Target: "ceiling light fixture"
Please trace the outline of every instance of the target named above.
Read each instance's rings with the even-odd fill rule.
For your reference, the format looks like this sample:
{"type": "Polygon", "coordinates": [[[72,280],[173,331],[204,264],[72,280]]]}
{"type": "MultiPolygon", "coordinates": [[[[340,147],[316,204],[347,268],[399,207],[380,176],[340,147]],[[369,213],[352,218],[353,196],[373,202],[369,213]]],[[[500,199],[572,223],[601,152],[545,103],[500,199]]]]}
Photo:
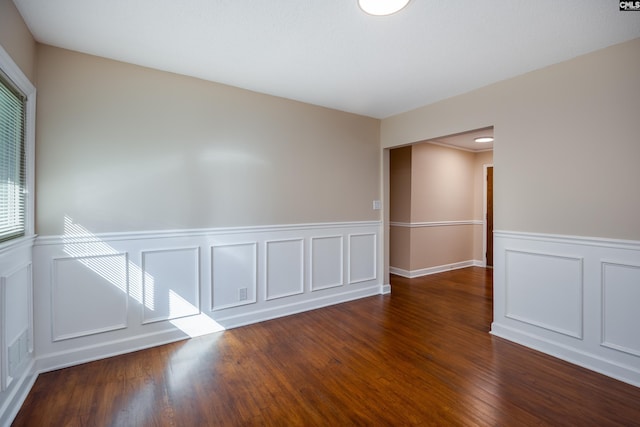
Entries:
{"type": "Polygon", "coordinates": [[[479,137],[474,139],[475,142],[480,143],[484,143],[493,142],[495,138],[486,136],[484,137],[479,137]]]}
{"type": "Polygon", "coordinates": [[[358,0],[358,4],[361,9],[368,14],[377,16],[381,16],[390,15],[399,11],[405,7],[409,2],[411,0],[358,0]]]}

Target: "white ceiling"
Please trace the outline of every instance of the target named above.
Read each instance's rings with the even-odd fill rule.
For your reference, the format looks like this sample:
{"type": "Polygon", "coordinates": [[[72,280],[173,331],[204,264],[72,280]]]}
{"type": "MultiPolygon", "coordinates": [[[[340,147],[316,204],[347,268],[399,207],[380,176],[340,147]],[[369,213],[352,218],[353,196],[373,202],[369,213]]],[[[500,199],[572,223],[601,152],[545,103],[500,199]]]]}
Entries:
{"type": "Polygon", "coordinates": [[[620,12],[617,0],[413,0],[399,13],[386,17],[375,17],[362,13],[354,0],[13,0],[37,41],[56,46],[167,71],[188,75],[269,94],[377,118],[383,118],[443,99],[620,42],[640,37],[640,12],[620,12]]]}
{"type": "Polygon", "coordinates": [[[493,150],[493,142],[483,143],[475,142],[475,138],[484,137],[494,137],[494,132],[492,127],[490,127],[447,136],[426,141],[425,142],[439,145],[450,146],[467,151],[478,152],[493,150]]]}

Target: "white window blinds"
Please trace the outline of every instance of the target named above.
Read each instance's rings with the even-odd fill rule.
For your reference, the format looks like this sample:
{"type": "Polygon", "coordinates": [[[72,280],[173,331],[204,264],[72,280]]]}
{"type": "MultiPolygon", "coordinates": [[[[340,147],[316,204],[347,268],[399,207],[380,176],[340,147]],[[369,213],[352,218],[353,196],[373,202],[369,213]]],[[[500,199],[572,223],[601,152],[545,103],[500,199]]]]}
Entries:
{"type": "Polygon", "coordinates": [[[23,236],[25,232],[26,186],[25,128],[25,110],[26,98],[17,90],[13,86],[7,78],[0,74],[0,242],[23,236]]]}

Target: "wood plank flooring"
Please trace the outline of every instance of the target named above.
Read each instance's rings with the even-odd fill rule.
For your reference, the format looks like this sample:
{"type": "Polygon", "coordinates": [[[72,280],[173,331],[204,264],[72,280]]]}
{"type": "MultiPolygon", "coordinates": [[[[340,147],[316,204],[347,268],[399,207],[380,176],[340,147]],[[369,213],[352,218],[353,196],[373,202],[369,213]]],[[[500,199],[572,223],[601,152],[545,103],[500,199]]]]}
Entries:
{"type": "Polygon", "coordinates": [[[69,368],[40,375],[15,420],[14,426],[337,426],[362,425],[379,426],[412,425],[481,426],[640,426],[640,389],[489,335],[492,314],[492,291],[491,270],[469,268],[409,280],[392,276],[392,295],[377,296],[69,368]]]}

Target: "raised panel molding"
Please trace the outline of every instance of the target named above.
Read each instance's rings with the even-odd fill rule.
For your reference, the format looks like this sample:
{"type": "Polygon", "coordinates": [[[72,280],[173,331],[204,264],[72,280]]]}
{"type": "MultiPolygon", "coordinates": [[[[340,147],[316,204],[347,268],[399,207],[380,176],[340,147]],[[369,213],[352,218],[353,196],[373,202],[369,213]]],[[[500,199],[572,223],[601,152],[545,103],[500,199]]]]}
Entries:
{"type": "Polygon", "coordinates": [[[538,350],[631,384],[640,387],[640,336],[638,332],[640,319],[640,242],[624,240],[502,231],[494,231],[494,318],[491,328],[492,334],[538,350]]]}
{"type": "Polygon", "coordinates": [[[506,259],[506,276],[505,287],[506,299],[505,312],[507,317],[570,336],[575,338],[582,339],[583,335],[582,327],[583,323],[583,258],[569,257],[555,254],[513,250],[507,249],[505,253],[506,259]]]}
{"type": "Polygon", "coordinates": [[[142,289],[143,323],[148,323],[175,319],[200,314],[199,271],[199,247],[153,250],[146,250],[141,253],[142,261],[141,271],[142,275],[142,289]]]}
{"type": "Polygon", "coordinates": [[[300,238],[295,239],[277,240],[266,241],[266,272],[265,299],[268,300],[301,294],[304,292],[304,239],[300,238]]]}
{"type": "Polygon", "coordinates": [[[640,334],[638,330],[640,326],[640,266],[636,265],[612,262],[602,262],[602,336],[601,345],[613,349],[640,357],[640,334]]]}
{"type": "Polygon", "coordinates": [[[127,267],[128,257],[127,253],[53,258],[53,267],[51,305],[52,341],[60,341],[120,329],[127,327],[128,296],[128,271],[127,267]]]}
{"type": "Polygon", "coordinates": [[[339,235],[337,236],[324,236],[311,238],[311,253],[310,274],[311,290],[316,291],[341,286],[344,284],[343,273],[343,237],[339,235]]]}
{"type": "Polygon", "coordinates": [[[364,233],[360,234],[349,234],[349,249],[348,254],[349,284],[353,284],[377,279],[376,278],[377,254],[377,237],[375,233],[364,233]]]}
{"type": "Polygon", "coordinates": [[[0,347],[1,351],[0,358],[0,391],[6,390],[14,380],[33,352],[32,339],[33,324],[32,319],[32,304],[31,300],[32,290],[32,264],[29,262],[10,271],[0,277],[0,347]]]}
{"type": "Polygon", "coordinates": [[[378,238],[383,229],[380,221],[345,222],[185,230],[150,231],[94,234],[75,223],[73,235],[37,237],[33,250],[35,346],[38,353],[32,361],[35,371],[42,372],[196,336],[201,331],[223,330],[387,292],[390,286],[381,284],[375,272],[381,271],[378,238]],[[200,304],[200,314],[175,319],[170,308],[155,305],[145,313],[143,308],[151,299],[151,276],[165,296],[178,283],[191,307],[200,304]],[[349,263],[354,261],[356,269],[351,269],[351,278],[377,278],[344,286],[349,276],[349,263]]]}
{"type": "Polygon", "coordinates": [[[211,304],[211,310],[215,311],[255,303],[257,302],[257,285],[258,281],[257,270],[257,241],[248,243],[220,244],[211,247],[211,293],[212,297],[211,304]]]}

